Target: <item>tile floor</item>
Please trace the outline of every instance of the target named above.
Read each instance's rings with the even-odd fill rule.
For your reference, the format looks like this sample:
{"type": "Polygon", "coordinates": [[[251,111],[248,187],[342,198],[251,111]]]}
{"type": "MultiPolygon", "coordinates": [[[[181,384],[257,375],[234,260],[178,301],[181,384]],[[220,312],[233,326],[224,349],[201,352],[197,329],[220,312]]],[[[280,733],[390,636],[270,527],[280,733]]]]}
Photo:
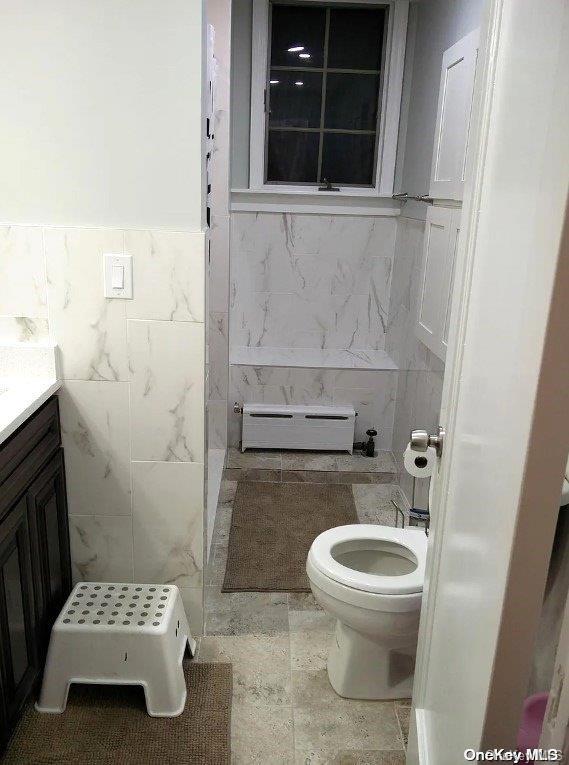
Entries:
{"type": "Polygon", "coordinates": [[[392,483],[396,477],[397,467],[391,451],[380,451],[375,458],[364,457],[360,454],[352,454],[333,452],[317,452],[313,453],[300,451],[279,452],[274,450],[249,450],[243,453],[239,449],[232,447],[228,451],[224,477],[229,480],[253,480],[297,482],[301,481],[345,483],[392,483]]]}
{"type": "MultiPolygon", "coordinates": [[[[210,558],[206,571],[206,627],[198,651],[197,661],[228,661],[233,664],[234,680],[232,719],[232,753],[234,763],[261,763],[265,765],[404,765],[410,701],[386,702],[365,702],[341,699],[330,687],[325,667],[328,645],[333,633],[334,621],[318,607],[311,594],[261,593],[222,593],[220,589],[224,575],[232,507],[238,481],[224,480],[221,487],[210,558]]],[[[395,525],[395,511],[390,501],[392,497],[402,500],[397,484],[353,484],[354,499],[361,522],[395,525]]],[[[280,471],[285,463],[301,464],[300,470],[331,471],[338,468],[321,455],[306,455],[303,463],[298,454],[273,454],[260,460],[278,459],[280,471]]],[[[240,462],[247,467],[257,467],[250,457],[240,462]]],[[[228,456],[230,462],[241,461],[238,452],[228,456]]]]}

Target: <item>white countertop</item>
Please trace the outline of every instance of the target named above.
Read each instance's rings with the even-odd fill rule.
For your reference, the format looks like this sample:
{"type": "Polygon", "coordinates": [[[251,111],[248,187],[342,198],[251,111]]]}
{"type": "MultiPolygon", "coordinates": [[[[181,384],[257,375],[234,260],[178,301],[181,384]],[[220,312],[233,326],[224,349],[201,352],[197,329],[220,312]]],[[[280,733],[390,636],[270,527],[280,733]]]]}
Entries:
{"type": "Polygon", "coordinates": [[[53,378],[0,378],[0,445],[52,395],[61,387],[61,381],[53,378]]]}
{"type": "Polygon", "coordinates": [[[58,363],[57,345],[48,342],[39,344],[23,343],[0,344],[0,445],[52,395],[61,387],[58,363]]]}

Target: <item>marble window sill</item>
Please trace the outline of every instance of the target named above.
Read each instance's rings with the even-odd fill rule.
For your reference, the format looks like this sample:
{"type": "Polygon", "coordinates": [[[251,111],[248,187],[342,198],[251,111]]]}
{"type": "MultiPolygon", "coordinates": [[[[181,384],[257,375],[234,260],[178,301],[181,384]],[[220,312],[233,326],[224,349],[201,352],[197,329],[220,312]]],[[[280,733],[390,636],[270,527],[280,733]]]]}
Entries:
{"type": "Polygon", "coordinates": [[[350,350],[294,348],[249,347],[237,346],[230,349],[230,365],[235,366],[256,366],[340,369],[397,370],[397,366],[384,350],[350,350]]]}

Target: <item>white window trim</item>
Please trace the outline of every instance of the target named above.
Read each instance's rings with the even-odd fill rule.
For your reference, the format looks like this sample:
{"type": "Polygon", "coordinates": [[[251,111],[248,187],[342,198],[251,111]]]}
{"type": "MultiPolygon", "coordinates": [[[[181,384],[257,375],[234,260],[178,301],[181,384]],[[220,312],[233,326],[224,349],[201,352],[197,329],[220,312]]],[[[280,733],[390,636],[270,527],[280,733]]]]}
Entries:
{"type": "MultiPolygon", "coordinates": [[[[409,4],[409,0],[325,0],[331,2],[378,5],[390,5],[385,62],[386,70],[382,95],[380,129],[378,145],[376,183],[374,188],[340,186],[340,192],[328,192],[336,196],[344,194],[359,196],[389,197],[393,194],[402,89],[409,4]]],[[[264,182],[265,119],[264,106],[268,52],[268,26],[269,0],[253,0],[251,94],[250,153],[249,182],[251,191],[272,191],[279,194],[297,194],[302,190],[324,196],[326,192],[318,192],[318,186],[272,184],[264,182]]]]}

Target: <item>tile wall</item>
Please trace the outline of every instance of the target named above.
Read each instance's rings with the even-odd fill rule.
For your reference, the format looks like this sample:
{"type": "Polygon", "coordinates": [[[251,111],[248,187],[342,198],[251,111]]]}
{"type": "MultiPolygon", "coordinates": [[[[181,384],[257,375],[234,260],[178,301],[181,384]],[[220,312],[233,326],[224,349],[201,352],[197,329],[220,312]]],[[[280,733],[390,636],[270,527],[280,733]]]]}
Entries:
{"type": "Polygon", "coordinates": [[[280,347],[374,349],[384,349],[396,229],[396,217],[365,217],[272,213],[234,213],[232,217],[231,253],[231,345],[280,347]]]}
{"type": "Polygon", "coordinates": [[[0,340],[36,343],[49,337],[60,347],[64,383],[60,397],[68,492],[74,580],[130,581],[176,583],[181,589],[195,631],[201,633],[203,561],[205,276],[204,237],[203,233],[11,226],[0,226],[0,340]],[[104,299],[102,253],[132,253],[134,269],[134,300],[104,299]]]}
{"type": "Polygon", "coordinates": [[[215,59],[213,145],[210,167],[212,192],[210,197],[211,217],[208,281],[208,323],[207,334],[209,349],[208,395],[208,447],[221,450],[227,446],[228,354],[229,336],[229,249],[230,245],[229,184],[230,106],[231,0],[206,0],[208,24],[213,25],[213,51],[215,59]]]}
{"type": "MultiPolygon", "coordinates": [[[[233,213],[232,217],[231,246],[230,346],[262,346],[280,348],[385,349],[397,219],[393,217],[264,213],[233,213]]],[[[353,404],[359,414],[356,424],[356,439],[361,440],[370,426],[379,429],[378,446],[382,449],[391,449],[397,373],[390,371],[311,369],[232,366],[230,370],[230,401],[278,404],[353,404]]],[[[229,443],[235,447],[240,439],[240,418],[229,410],[229,443]]]]}

